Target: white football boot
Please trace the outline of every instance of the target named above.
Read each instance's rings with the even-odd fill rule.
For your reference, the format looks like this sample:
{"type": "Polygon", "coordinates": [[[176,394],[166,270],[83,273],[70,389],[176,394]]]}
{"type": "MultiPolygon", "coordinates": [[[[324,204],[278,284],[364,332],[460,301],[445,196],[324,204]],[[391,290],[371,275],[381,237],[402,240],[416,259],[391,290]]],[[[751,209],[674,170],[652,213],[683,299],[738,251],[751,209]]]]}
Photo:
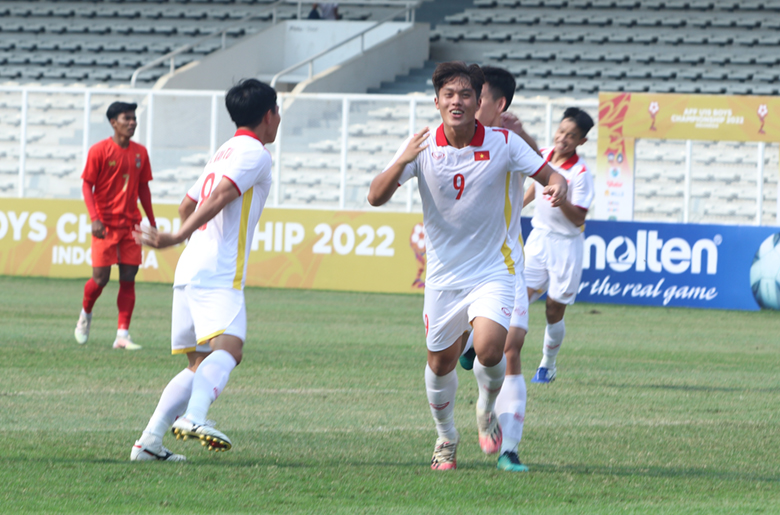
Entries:
{"type": "Polygon", "coordinates": [[[86,313],[82,308],[74,333],[77,343],[82,345],[86,343],[88,340],[90,330],[92,314],[90,313],[86,313]]]}

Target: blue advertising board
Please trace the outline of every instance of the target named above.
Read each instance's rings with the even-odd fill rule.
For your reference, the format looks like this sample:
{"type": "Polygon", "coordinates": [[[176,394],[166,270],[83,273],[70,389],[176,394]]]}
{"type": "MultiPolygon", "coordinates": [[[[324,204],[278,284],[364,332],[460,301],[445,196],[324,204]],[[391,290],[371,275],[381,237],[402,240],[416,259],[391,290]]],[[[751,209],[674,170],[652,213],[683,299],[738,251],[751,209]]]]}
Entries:
{"type": "MultiPolygon", "coordinates": [[[[741,310],[778,309],[778,282],[780,271],[779,227],[734,226],[602,221],[587,221],[585,231],[585,247],[582,279],[577,301],[604,303],[741,310]],[[763,273],[770,274],[759,283],[755,267],[751,282],[751,267],[758,258],[758,250],[762,247],[763,273]]],[[[523,233],[526,239],[531,230],[530,219],[523,218],[523,233]]]]}

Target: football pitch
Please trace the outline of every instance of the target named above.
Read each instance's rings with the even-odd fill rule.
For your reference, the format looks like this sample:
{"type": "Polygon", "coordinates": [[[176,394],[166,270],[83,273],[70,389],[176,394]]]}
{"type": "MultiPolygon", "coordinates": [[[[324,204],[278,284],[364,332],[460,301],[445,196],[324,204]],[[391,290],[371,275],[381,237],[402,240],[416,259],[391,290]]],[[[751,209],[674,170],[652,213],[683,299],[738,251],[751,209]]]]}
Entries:
{"type": "Polygon", "coordinates": [[[422,296],[256,289],[246,289],[249,330],[244,359],[208,415],[235,443],[231,452],[208,453],[200,445],[166,436],[165,446],[188,457],[188,463],[129,462],[130,449],[148,420],[167,381],[185,366],[185,358],[169,355],[171,289],[168,285],[139,284],[131,334],[144,348],[136,353],[111,349],[115,331],[117,282],[113,279],[97,303],[89,343],[79,347],[73,337],[84,281],[0,277],[0,430],[4,439],[0,451],[0,512],[139,513],[390,513],[579,514],[583,513],[712,514],[780,513],[780,313],[712,311],[578,304],[566,311],[567,335],[558,362],[558,380],[549,386],[528,382],[541,357],[543,304],[532,305],[530,333],[522,356],[528,387],[528,407],[520,457],[532,470],[524,475],[496,471],[496,457],[480,453],[473,407],[478,393],[472,373],[461,370],[455,417],[461,434],[457,472],[434,472],[428,467],[436,436],[424,391],[423,373],[426,356],[421,318],[422,296]]]}

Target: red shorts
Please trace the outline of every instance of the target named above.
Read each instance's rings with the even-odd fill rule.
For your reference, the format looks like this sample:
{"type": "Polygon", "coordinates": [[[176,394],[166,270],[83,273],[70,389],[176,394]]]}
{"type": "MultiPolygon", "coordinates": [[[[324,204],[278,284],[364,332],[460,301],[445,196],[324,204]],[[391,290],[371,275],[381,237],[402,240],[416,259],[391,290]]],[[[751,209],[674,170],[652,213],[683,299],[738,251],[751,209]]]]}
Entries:
{"type": "Polygon", "coordinates": [[[119,263],[129,265],[141,265],[142,261],[142,247],[136,243],[133,237],[131,228],[116,228],[105,226],[105,237],[100,239],[93,236],[91,245],[92,263],[92,267],[106,267],[119,263]]]}

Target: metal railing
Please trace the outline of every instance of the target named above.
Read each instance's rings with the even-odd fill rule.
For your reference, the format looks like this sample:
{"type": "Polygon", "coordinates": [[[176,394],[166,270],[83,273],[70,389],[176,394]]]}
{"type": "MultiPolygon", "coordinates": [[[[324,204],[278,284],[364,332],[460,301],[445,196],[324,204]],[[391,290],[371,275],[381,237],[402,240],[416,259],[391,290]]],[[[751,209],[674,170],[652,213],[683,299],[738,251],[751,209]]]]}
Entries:
{"type": "Polygon", "coordinates": [[[272,78],[270,84],[274,89],[279,78],[299,68],[308,64],[308,78],[311,79],[313,75],[313,64],[315,60],[333,51],[358,38],[361,38],[361,54],[365,49],[365,34],[392,20],[401,14],[405,13],[407,22],[414,23],[414,10],[419,6],[419,2],[409,2],[404,8],[396,11],[380,20],[366,29],[340,42],[335,44],[328,48],[275,74],[272,78]]]}
{"type": "MultiPolygon", "coordinates": [[[[277,8],[283,5],[297,4],[297,19],[301,20],[303,15],[302,6],[306,3],[302,0],[279,0],[273,3],[263,7],[257,11],[246,16],[229,27],[213,34],[209,34],[191,43],[186,44],[137,68],[132,74],[130,82],[131,87],[135,88],[139,75],[143,72],[154,68],[168,61],[170,62],[169,71],[170,76],[175,73],[175,57],[188,51],[206,41],[216,38],[221,38],[222,50],[226,49],[226,36],[230,31],[240,28],[246,22],[259,17],[270,11],[272,15],[272,25],[277,24],[277,8]]],[[[417,7],[419,2],[391,0],[386,0],[379,2],[372,2],[364,0],[347,0],[340,3],[342,4],[366,6],[405,5],[407,12],[407,21],[414,21],[414,10],[409,17],[408,11],[417,7]],[[409,6],[413,4],[414,8],[409,6]]]]}
{"type": "Polygon", "coordinates": [[[215,38],[220,37],[222,41],[222,50],[226,49],[226,34],[231,31],[241,27],[242,24],[269,11],[272,11],[272,24],[276,24],[276,8],[283,4],[289,3],[289,0],[279,0],[270,4],[257,12],[247,15],[235,24],[214,34],[207,35],[191,43],[186,44],[138,68],[133,72],[130,82],[131,87],[135,88],[138,77],[142,72],[156,67],[168,60],[170,61],[170,75],[173,75],[175,71],[175,57],[191,49],[204,42],[215,38]]]}
{"type": "MultiPolygon", "coordinates": [[[[177,167],[171,162],[162,163],[167,158],[166,132],[185,131],[187,140],[202,141],[199,147],[193,147],[189,155],[201,152],[212,156],[220,143],[230,135],[226,114],[222,105],[224,91],[27,87],[0,87],[0,95],[13,94],[19,115],[0,117],[0,133],[15,133],[14,137],[0,142],[4,179],[15,167],[16,184],[10,183],[20,198],[29,196],[25,185],[35,190],[32,179],[48,186],[33,195],[78,198],[76,190],[61,192],[50,190],[53,176],[49,176],[45,168],[65,164],[50,156],[46,165],[35,164],[36,153],[42,146],[27,141],[36,134],[30,128],[35,119],[39,95],[64,95],[44,103],[50,107],[52,103],[74,104],[73,98],[83,98],[83,127],[76,124],[53,134],[58,141],[80,140],[81,151],[71,155],[82,167],[91,144],[96,142],[95,132],[98,117],[104,134],[111,133],[101,113],[93,112],[97,98],[137,96],[139,101],[139,142],[146,146],[156,173],[177,167]],[[167,103],[187,98],[207,100],[196,105],[201,117],[196,125],[182,127],[180,119],[152,115],[155,110],[165,112],[167,103]],[[27,177],[28,168],[41,175],[27,177]]],[[[354,136],[352,129],[356,124],[375,123],[370,112],[384,106],[397,107],[393,118],[406,134],[412,134],[426,124],[438,124],[433,112],[423,120],[417,117],[422,107],[432,103],[430,98],[421,96],[318,93],[279,93],[280,110],[292,99],[325,105],[330,112],[339,114],[330,136],[333,141],[327,155],[331,162],[325,174],[334,179],[333,188],[338,187],[338,198],[330,204],[304,204],[287,199],[284,188],[289,192],[289,174],[299,174],[289,160],[320,159],[324,154],[310,145],[323,139],[304,140],[301,148],[301,136],[295,133],[295,126],[308,126],[309,115],[321,120],[320,114],[309,114],[307,107],[284,111],[276,142],[268,147],[274,157],[272,191],[267,203],[271,207],[310,207],[347,209],[364,209],[352,200],[347,200],[352,178],[365,177],[365,172],[355,168],[367,156],[353,141],[358,138],[357,144],[372,136],[354,136]]],[[[541,144],[551,144],[554,124],[563,108],[574,104],[594,112],[598,103],[595,99],[580,101],[514,99],[511,109],[523,119],[526,115],[536,117],[533,126],[541,144]]],[[[780,194],[777,199],[776,222],[770,221],[762,211],[767,189],[776,185],[764,185],[764,156],[769,146],[759,143],[756,154],[757,163],[750,165],[756,176],[755,182],[745,172],[739,187],[756,184],[753,223],[780,223],[780,194]]],[[[686,213],[692,213],[691,177],[695,153],[692,143],[685,142],[685,196],[680,199],[683,221],[691,221],[686,213]]],[[[411,180],[396,196],[391,208],[411,212],[420,208],[414,187],[411,180]]],[[[373,160],[389,160],[393,153],[385,149],[369,157],[373,160]]],[[[645,183],[635,183],[636,194],[642,196],[645,183]]],[[[77,182],[77,169],[68,180],[77,182]]],[[[55,129],[49,127],[45,132],[50,136],[55,129]]],[[[180,164],[181,155],[176,155],[176,162],[180,164]]],[[[45,151],[53,150],[47,142],[45,151]]],[[[320,166],[312,163],[303,168],[320,166]]],[[[313,186],[314,192],[324,186],[313,186]]],[[[647,160],[645,166],[654,166],[647,160]]]]}

